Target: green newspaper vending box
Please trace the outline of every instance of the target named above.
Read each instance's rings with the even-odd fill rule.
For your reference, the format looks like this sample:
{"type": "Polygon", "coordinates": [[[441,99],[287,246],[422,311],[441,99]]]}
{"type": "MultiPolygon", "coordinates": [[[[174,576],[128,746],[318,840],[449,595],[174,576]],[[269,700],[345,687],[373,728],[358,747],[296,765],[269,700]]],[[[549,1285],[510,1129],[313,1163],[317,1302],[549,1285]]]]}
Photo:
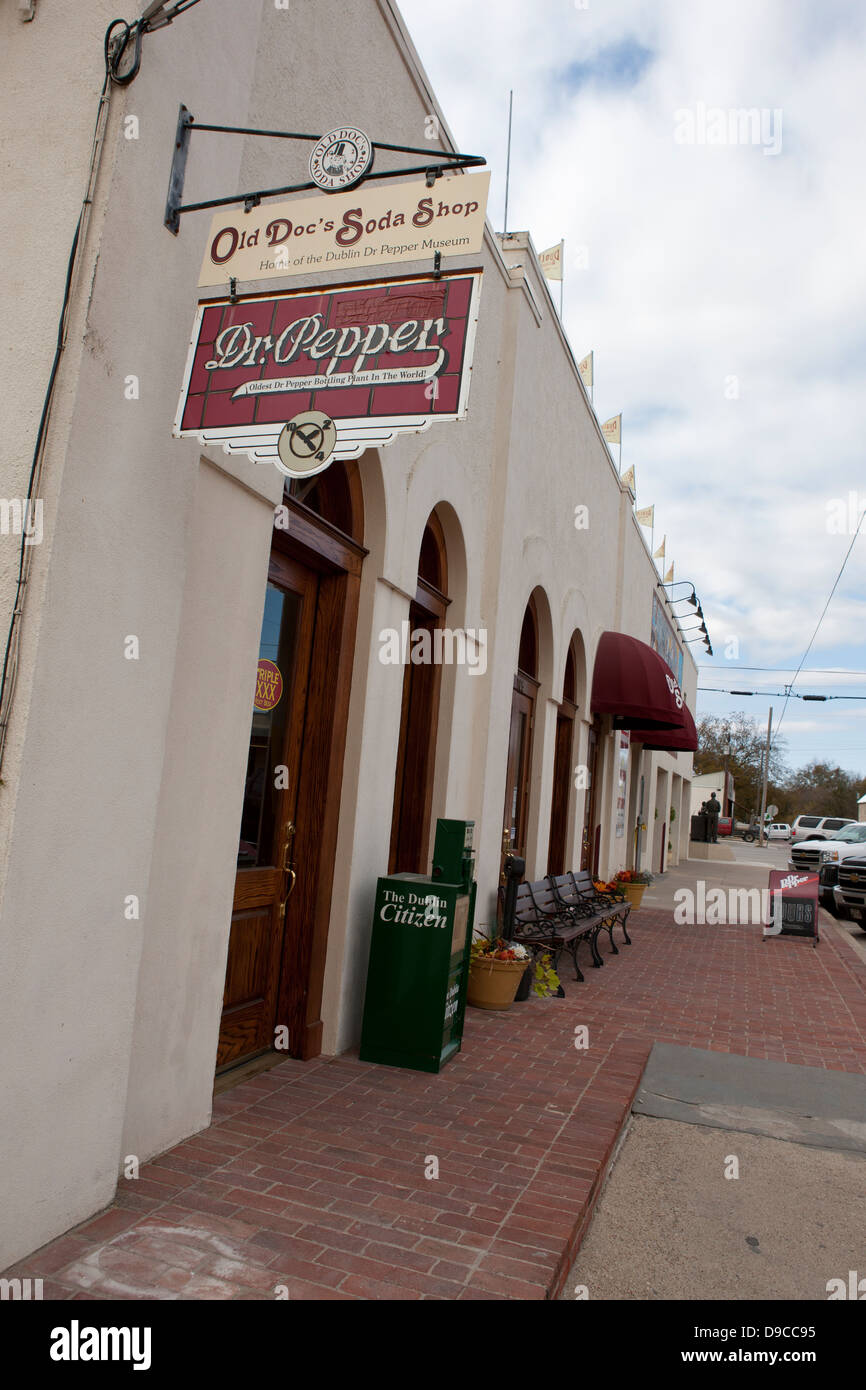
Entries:
{"type": "Polygon", "coordinates": [[[437,1073],[461,1048],[476,892],[472,846],[474,821],[437,820],[432,875],[402,873],[378,879],[370,952],[360,1053],[361,1060],[437,1073]]]}

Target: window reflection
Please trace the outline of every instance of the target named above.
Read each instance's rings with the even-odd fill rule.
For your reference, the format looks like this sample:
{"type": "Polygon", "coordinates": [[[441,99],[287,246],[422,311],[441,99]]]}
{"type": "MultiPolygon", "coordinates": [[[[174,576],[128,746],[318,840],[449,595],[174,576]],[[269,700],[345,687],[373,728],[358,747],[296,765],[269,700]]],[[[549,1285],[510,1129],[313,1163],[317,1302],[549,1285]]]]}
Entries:
{"type": "Polygon", "coordinates": [[[285,754],[286,732],[301,598],[269,583],[266,594],[258,660],[267,660],[277,667],[282,679],[282,689],[274,708],[268,710],[254,709],[247,767],[237,864],[238,868],[249,868],[274,863],[274,830],[278,800],[282,790],[275,787],[276,767],[282,763],[285,754]]]}

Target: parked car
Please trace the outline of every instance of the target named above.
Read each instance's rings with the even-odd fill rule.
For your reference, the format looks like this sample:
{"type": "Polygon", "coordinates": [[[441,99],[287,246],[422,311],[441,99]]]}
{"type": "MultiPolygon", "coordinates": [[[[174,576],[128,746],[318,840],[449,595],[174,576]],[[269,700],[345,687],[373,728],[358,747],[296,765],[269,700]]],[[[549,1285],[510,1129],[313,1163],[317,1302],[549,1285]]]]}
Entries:
{"type": "Polygon", "coordinates": [[[774,823],[768,825],[765,830],[766,840],[777,840],[790,841],[792,837],[791,826],[786,823],[774,823]]]}
{"type": "Polygon", "coordinates": [[[853,822],[839,831],[833,839],[827,840],[818,838],[793,844],[790,853],[790,867],[798,872],[819,873],[819,900],[822,906],[835,913],[837,907],[834,891],[839,879],[839,865],[850,857],[858,857],[866,853],[866,823],[853,822]]]}
{"type": "Polygon", "coordinates": [[[858,823],[854,818],[834,817],[824,817],[812,815],[799,815],[795,820],[792,827],[792,840],[795,842],[800,840],[821,838],[826,839],[834,838],[845,826],[858,823]]]}
{"type": "Polygon", "coordinates": [[[833,890],[836,915],[843,919],[856,919],[862,923],[866,922],[866,855],[861,853],[847,858],[838,865],[838,881],[833,890]]]}

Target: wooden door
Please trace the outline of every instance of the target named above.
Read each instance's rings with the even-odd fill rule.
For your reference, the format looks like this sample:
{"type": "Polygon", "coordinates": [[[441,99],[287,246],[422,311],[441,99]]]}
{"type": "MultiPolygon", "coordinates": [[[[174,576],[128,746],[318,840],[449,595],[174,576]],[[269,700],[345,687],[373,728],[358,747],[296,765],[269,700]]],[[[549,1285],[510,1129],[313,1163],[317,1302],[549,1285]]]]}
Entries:
{"type": "Polygon", "coordinates": [[[569,712],[561,712],[557,717],[554,768],[547,873],[553,875],[564,874],[574,866],[565,863],[568,815],[571,787],[571,764],[574,720],[569,712]]]}
{"type": "Polygon", "coordinates": [[[278,1017],[281,1001],[281,977],[285,948],[287,907],[299,872],[293,857],[295,831],[303,809],[299,802],[307,702],[319,581],[314,571],[277,552],[272,552],[258,657],[275,665],[283,683],[278,697],[273,683],[257,693],[257,704],[277,700],[271,709],[254,708],[245,786],[223,1008],[217,1058],[218,1068],[234,1064],[274,1047],[276,1027],[289,1021],[278,1017]]]}
{"type": "Polygon", "coordinates": [[[436,657],[434,644],[436,631],[444,626],[449,600],[447,596],[447,553],[442,525],[434,509],[427,521],[420,546],[416,595],[409,608],[409,655],[414,653],[417,634],[421,653],[425,636],[429,643],[429,660],[407,663],[404,674],[400,729],[396,769],[388,873],[426,873],[429,869],[429,850],[441,677],[441,663],[436,657]]]}
{"type": "Polygon", "coordinates": [[[585,799],[584,824],[582,837],[581,872],[589,870],[596,874],[598,867],[598,859],[599,837],[594,836],[595,824],[597,769],[597,760],[599,737],[599,723],[597,715],[588,733],[587,768],[589,785],[585,799]]]}
{"type": "MultiPolygon", "coordinates": [[[[429,871],[428,856],[441,674],[441,665],[434,661],[415,664],[410,661],[405,667],[388,870],[389,874],[404,872],[425,873],[429,871]]],[[[432,649],[433,636],[442,619],[414,602],[410,607],[410,643],[415,634],[423,630],[429,634],[432,649]]]]}
{"type": "Polygon", "coordinates": [[[534,704],[533,697],[515,683],[513,691],[507,765],[506,788],[503,823],[502,855],[513,853],[525,859],[530,775],[531,744],[534,704]]]}

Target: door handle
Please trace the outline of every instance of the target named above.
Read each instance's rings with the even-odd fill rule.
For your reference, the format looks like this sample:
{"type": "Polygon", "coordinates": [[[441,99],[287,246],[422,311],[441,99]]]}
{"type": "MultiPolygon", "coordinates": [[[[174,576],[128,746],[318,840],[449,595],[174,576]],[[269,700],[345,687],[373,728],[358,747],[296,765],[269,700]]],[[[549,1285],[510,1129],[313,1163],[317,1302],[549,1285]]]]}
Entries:
{"type": "Polygon", "coordinates": [[[288,872],[291,876],[291,881],[288,887],[285,898],[280,905],[280,918],[284,920],[288,901],[292,894],[296,881],[297,876],[294,868],[289,868],[288,872]]]}

